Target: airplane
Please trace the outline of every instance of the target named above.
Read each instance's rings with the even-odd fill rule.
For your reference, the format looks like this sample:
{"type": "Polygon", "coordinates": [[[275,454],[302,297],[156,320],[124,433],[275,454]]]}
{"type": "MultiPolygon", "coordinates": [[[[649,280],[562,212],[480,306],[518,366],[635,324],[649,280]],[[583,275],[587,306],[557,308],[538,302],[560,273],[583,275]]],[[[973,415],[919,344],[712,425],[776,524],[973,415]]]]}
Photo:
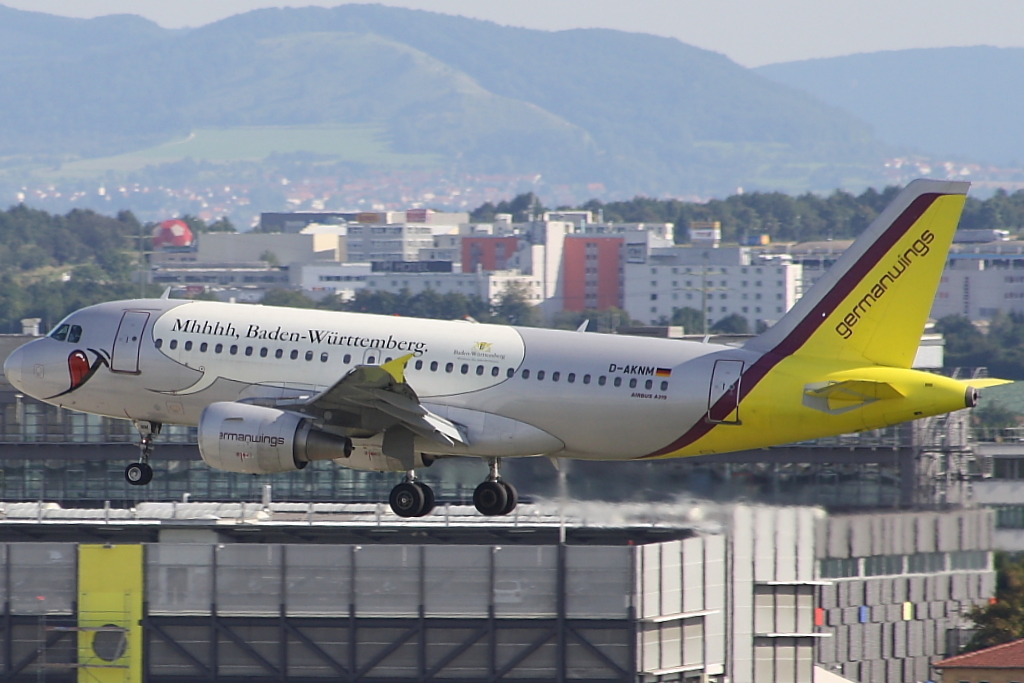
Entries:
{"type": "Polygon", "coordinates": [[[773,326],[742,346],[450,321],[160,298],[101,303],[72,313],[47,336],[16,348],[3,365],[8,382],[24,393],[59,407],[133,421],[140,434],[140,458],[124,470],[129,483],[142,486],[152,479],[153,440],[165,423],[197,426],[200,455],[211,467],[233,472],[261,474],[300,470],[313,461],[329,460],[354,469],[407,472],[388,497],[393,512],[406,518],[429,514],[435,503],[433,491],[415,473],[443,457],[468,456],[487,460],[490,474],[474,491],[474,504],[482,515],[507,515],[517,505],[518,493],[499,473],[502,458],[538,456],[603,460],[639,460],[725,453],[878,428],[975,406],[980,388],[1004,382],[996,379],[963,381],[911,368],[970,184],[918,179],[907,186],[813,287],[773,326]]]}

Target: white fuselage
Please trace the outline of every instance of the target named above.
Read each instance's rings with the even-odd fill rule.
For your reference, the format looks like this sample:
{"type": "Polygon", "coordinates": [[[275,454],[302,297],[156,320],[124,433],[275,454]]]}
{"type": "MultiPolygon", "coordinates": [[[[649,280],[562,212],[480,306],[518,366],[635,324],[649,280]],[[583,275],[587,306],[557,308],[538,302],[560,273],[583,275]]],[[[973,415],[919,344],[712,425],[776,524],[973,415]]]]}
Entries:
{"type": "MultiPolygon", "coordinates": [[[[729,359],[751,363],[758,355],[732,347],[679,341],[351,313],[170,300],[140,300],[100,304],[72,314],[62,324],[79,330],[73,341],[47,337],[18,349],[6,365],[12,381],[43,400],[71,409],[139,421],[196,425],[208,404],[221,401],[274,400],[311,396],[329,387],[358,365],[376,365],[412,353],[404,377],[426,408],[462,426],[481,444],[495,436],[489,424],[524,424],[554,437],[543,442],[546,455],[594,459],[633,459],[664,447],[707,414],[714,360],[729,359]],[[93,373],[74,387],[74,363],[69,357],[76,352],[84,355],[93,373]]],[[[418,450],[440,454],[494,455],[493,449],[474,450],[472,437],[468,446],[447,450],[437,444],[416,442],[418,450]]],[[[506,455],[542,454],[511,449],[506,455]]]]}

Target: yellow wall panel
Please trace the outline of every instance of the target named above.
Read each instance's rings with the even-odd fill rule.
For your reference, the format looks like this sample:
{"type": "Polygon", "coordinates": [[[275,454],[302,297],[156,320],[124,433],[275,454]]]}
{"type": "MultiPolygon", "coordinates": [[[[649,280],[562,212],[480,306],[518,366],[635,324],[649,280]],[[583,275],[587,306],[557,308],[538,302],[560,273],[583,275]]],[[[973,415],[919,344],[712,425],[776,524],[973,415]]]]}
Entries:
{"type": "Polygon", "coordinates": [[[143,599],[143,549],[141,545],[79,545],[79,578],[78,617],[80,630],[78,643],[79,683],[142,683],[142,630],[139,623],[142,617],[143,599]]]}

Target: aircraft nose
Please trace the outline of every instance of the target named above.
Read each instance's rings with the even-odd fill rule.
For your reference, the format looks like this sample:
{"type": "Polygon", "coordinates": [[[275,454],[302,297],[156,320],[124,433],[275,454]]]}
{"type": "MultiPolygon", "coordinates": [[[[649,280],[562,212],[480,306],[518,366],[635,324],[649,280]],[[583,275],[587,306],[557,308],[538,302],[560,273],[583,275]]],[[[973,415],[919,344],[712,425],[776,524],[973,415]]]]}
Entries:
{"type": "Polygon", "coordinates": [[[5,361],[3,368],[4,374],[8,382],[13,386],[20,391],[24,391],[23,376],[23,366],[26,354],[23,346],[14,350],[5,361]]]}

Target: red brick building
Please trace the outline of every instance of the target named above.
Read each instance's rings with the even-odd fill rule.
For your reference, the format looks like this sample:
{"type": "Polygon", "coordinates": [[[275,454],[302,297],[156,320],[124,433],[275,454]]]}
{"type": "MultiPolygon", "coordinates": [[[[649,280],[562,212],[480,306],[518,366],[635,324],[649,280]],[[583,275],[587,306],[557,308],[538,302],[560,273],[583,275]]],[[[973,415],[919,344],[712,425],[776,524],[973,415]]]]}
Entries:
{"type": "Polygon", "coordinates": [[[467,236],[462,238],[462,272],[467,273],[475,272],[479,269],[485,271],[506,270],[508,261],[516,254],[519,244],[519,238],[514,236],[499,237],[495,236],[467,236]]]}
{"type": "Polygon", "coordinates": [[[564,310],[581,311],[588,309],[600,310],[612,307],[623,308],[623,257],[624,239],[620,236],[601,236],[581,234],[566,236],[563,249],[562,288],[564,310]]]}

